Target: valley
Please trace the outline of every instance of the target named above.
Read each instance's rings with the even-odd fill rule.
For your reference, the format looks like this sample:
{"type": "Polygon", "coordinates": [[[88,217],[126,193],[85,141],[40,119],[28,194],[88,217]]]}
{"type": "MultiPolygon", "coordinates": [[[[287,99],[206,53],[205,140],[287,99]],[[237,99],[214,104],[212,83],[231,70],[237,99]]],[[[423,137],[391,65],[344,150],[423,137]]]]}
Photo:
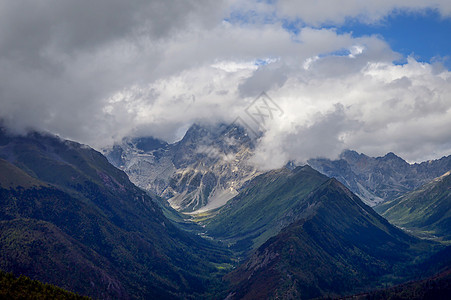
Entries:
{"type": "MultiPolygon", "coordinates": [[[[14,136],[2,130],[0,137],[0,246],[1,252],[0,269],[56,285],[79,294],[102,299],[179,298],[202,298],[253,299],[260,298],[305,299],[344,296],[368,292],[414,280],[424,280],[450,267],[449,252],[450,174],[446,174],[418,187],[419,183],[448,167],[447,158],[429,163],[406,167],[403,177],[400,166],[396,176],[387,171],[378,184],[386,186],[385,195],[392,197],[372,208],[342,182],[356,172],[332,178],[314,169],[318,162],[300,166],[290,165],[276,170],[260,171],[249,162],[255,145],[240,127],[227,128],[222,125],[207,127],[194,125],[179,142],[168,144],[153,138],[132,138],[103,151],[107,157],[87,146],[42,133],[31,133],[26,136],[14,136]],[[412,167],[419,176],[408,184],[401,179],[391,187],[386,183],[401,178],[411,177],[412,167]],[[411,189],[397,198],[399,192],[411,189]],[[232,191],[225,195],[220,193],[225,190],[232,191]]],[[[385,170],[383,166],[393,159],[404,165],[400,158],[389,155],[382,159],[364,158],[373,169],[385,170]]],[[[352,177],[355,183],[368,184],[363,175],[352,177]]],[[[344,162],[322,161],[323,165],[336,165],[344,162]]],[[[448,277],[439,282],[446,284],[448,277]]]]}

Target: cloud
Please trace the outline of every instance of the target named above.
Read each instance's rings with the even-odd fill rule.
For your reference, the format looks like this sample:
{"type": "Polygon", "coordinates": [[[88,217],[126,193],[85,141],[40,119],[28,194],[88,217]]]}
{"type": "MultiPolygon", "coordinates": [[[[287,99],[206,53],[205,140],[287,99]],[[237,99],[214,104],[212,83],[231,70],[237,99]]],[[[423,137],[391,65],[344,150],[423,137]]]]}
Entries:
{"type": "Polygon", "coordinates": [[[313,156],[334,157],[344,148],[352,148],[374,156],[393,151],[412,161],[447,154],[451,151],[450,138],[450,73],[438,65],[420,63],[411,58],[403,65],[394,64],[401,56],[392,50],[380,36],[353,37],[351,33],[338,33],[337,29],[313,27],[328,21],[337,24],[348,18],[366,18],[371,21],[378,20],[397,9],[416,10],[427,7],[439,10],[443,16],[448,16],[451,10],[446,1],[427,2],[418,0],[410,2],[409,7],[398,1],[380,1],[362,6],[360,1],[348,1],[338,7],[335,2],[320,1],[324,10],[320,11],[315,3],[282,1],[275,2],[249,1],[185,1],[175,4],[163,0],[123,2],[118,1],[8,1],[0,3],[0,117],[8,127],[22,133],[28,128],[49,131],[99,148],[112,143],[127,135],[152,135],[174,142],[192,122],[232,122],[264,90],[284,111],[283,117],[270,121],[257,149],[256,161],[264,168],[280,166],[288,160],[304,161],[313,156]],[[302,19],[304,25],[295,33],[285,28],[285,18],[302,19]]]}
{"type": "Polygon", "coordinates": [[[335,104],[331,111],[324,113],[317,112],[303,122],[296,123],[292,122],[289,129],[277,130],[272,129],[262,137],[253,160],[261,169],[270,169],[277,168],[285,164],[289,161],[295,161],[298,163],[305,163],[309,158],[316,157],[336,157],[346,148],[345,137],[346,133],[350,132],[358,128],[360,122],[349,119],[346,115],[344,107],[340,104],[335,104]]]}
{"type": "Polygon", "coordinates": [[[281,159],[280,164],[289,160],[295,160],[301,163],[312,157],[324,157],[335,158],[343,149],[355,149],[370,155],[380,155],[393,151],[411,161],[419,161],[449,155],[451,136],[446,129],[451,127],[451,72],[443,70],[438,70],[429,64],[417,62],[411,57],[406,65],[396,65],[390,62],[363,62],[351,57],[327,57],[314,62],[306,72],[314,74],[296,79],[289,80],[286,85],[274,92],[272,96],[286,112],[280,120],[275,120],[276,125],[264,136],[258,149],[260,161],[269,161],[274,157],[281,159]],[[328,65],[340,64],[353,65],[357,71],[341,74],[326,71],[321,60],[328,61],[328,65]]]}
{"type": "Polygon", "coordinates": [[[27,127],[49,130],[67,137],[88,142],[109,139],[104,135],[108,132],[116,132],[118,136],[126,133],[130,128],[121,129],[118,123],[133,121],[128,113],[112,116],[104,113],[109,97],[116,92],[143,82],[151,82],[172,72],[180,71],[184,67],[170,66],[172,59],[165,58],[165,47],[183,30],[201,28],[205,30],[216,25],[217,20],[222,17],[223,2],[185,1],[173,5],[165,1],[135,1],[131,3],[120,1],[5,1],[0,4],[0,115],[8,126],[22,132],[27,127]],[[164,65],[158,68],[162,60],[164,65]]]}
{"type": "Polygon", "coordinates": [[[404,11],[411,12],[420,12],[425,9],[435,9],[443,16],[448,18],[451,14],[451,3],[446,0],[413,0],[408,2],[401,0],[384,0],[368,2],[369,1],[351,0],[336,1],[332,0],[304,1],[287,0],[277,1],[277,13],[282,17],[294,19],[299,19],[306,24],[316,26],[338,24],[342,24],[350,19],[355,19],[365,23],[375,23],[380,21],[388,15],[394,12],[404,11]]]}

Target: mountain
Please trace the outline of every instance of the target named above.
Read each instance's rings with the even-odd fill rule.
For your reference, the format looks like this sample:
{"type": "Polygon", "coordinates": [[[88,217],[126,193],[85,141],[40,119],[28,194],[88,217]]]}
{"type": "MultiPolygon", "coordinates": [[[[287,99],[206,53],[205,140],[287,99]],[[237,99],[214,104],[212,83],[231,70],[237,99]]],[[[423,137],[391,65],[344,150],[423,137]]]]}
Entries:
{"type": "MultiPolygon", "coordinates": [[[[432,244],[415,238],[393,226],[366,205],[343,185],[334,179],[327,179],[312,190],[305,199],[299,198],[299,206],[304,208],[297,211],[299,218],[287,226],[256,249],[250,257],[226,278],[233,284],[228,299],[271,299],[275,298],[286,299],[308,299],[322,297],[336,297],[370,289],[383,284],[389,284],[404,279],[406,275],[413,275],[410,264],[425,257],[432,244]]],[[[296,190],[296,184],[280,186],[280,190],[288,194],[287,189],[296,190]]]]}
{"type": "Polygon", "coordinates": [[[310,193],[330,179],[307,166],[291,170],[286,168],[270,171],[258,176],[252,180],[243,188],[239,194],[222,207],[217,210],[198,215],[196,220],[206,228],[205,234],[221,241],[227,245],[231,245],[234,250],[244,253],[261,245],[270,237],[275,235],[284,227],[312,211],[313,207],[310,201],[310,193]]]}
{"type": "Polygon", "coordinates": [[[25,299],[50,299],[87,300],[91,298],[78,295],[74,293],[66,291],[53,285],[45,284],[35,280],[32,280],[25,276],[15,277],[13,274],[0,271],[0,299],[8,299],[12,300],[25,299]]]}
{"type": "Polygon", "coordinates": [[[354,151],[346,150],[340,156],[338,160],[320,159],[312,159],[308,161],[309,165],[320,172],[330,177],[334,177],[359,196],[368,205],[373,206],[396,198],[419,187],[450,170],[451,170],[451,156],[444,157],[440,159],[420,163],[410,164],[401,158],[392,153],[389,153],[382,157],[371,157],[358,153],[354,151]]]}
{"type": "MultiPolygon", "coordinates": [[[[125,166],[131,156],[142,162],[141,156],[161,167],[160,160],[165,156],[175,168],[160,195],[170,195],[172,205],[188,211],[195,210],[196,232],[201,228],[203,237],[185,231],[164,216],[171,214],[183,221],[183,216],[167,207],[167,202],[151,190],[145,191],[135,186],[125,172],[115,167],[100,153],[87,146],[46,134],[32,133],[25,136],[13,136],[0,129],[0,269],[60,286],[65,289],[96,298],[108,299],[147,298],[225,298],[229,290],[229,298],[275,297],[286,298],[306,298],[345,295],[399,282],[419,273],[421,268],[412,269],[413,263],[423,262],[426,257],[441,247],[438,243],[418,239],[393,226],[367,206],[345,186],[308,166],[283,168],[260,174],[247,164],[254,144],[237,126],[225,131],[197,126],[192,127],[181,141],[171,145],[149,137],[130,140],[130,148],[114,148],[109,158],[125,166]],[[211,201],[216,192],[227,187],[235,189],[235,196],[223,206],[205,210],[222,201],[211,201]],[[222,278],[235,265],[235,270],[222,278]]],[[[137,179],[148,180],[146,176],[136,172],[137,179]]],[[[147,181],[156,187],[157,180],[147,181]]]]}
{"type": "Polygon", "coordinates": [[[408,300],[422,300],[426,299],[443,300],[449,300],[451,293],[451,268],[430,278],[418,281],[410,282],[393,287],[352,296],[352,299],[359,300],[383,300],[387,299],[408,300]]]}
{"type": "Polygon", "coordinates": [[[352,299],[364,300],[395,299],[403,300],[420,299],[446,300],[450,298],[451,292],[451,247],[450,245],[432,256],[420,264],[413,268],[418,269],[423,272],[425,279],[414,280],[391,287],[368,292],[361,293],[357,295],[353,295],[352,299]]]}
{"type": "Polygon", "coordinates": [[[175,208],[180,211],[191,212],[195,211],[213,209],[221,206],[236,195],[245,182],[260,174],[248,161],[252,154],[255,145],[243,128],[233,125],[202,125],[194,124],[188,130],[182,140],[169,144],[151,137],[131,138],[124,139],[121,143],[102,151],[111,163],[127,173],[131,181],[138,186],[167,200],[175,208]]]}
{"type": "Polygon", "coordinates": [[[40,133],[31,133],[25,136],[11,136],[0,129],[0,270],[21,274],[96,298],[180,298],[204,295],[220,284],[220,272],[215,263],[228,262],[228,253],[206,240],[180,230],[164,216],[157,203],[146,193],[131,183],[125,173],[111,165],[103,155],[87,146],[40,133]]]}
{"type": "Polygon", "coordinates": [[[415,190],[393,200],[384,203],[375,207],[375,210],[394,224],[420,235],[444,241],[451,241],[451,172],[448,172],[443,175],[415,190]]]}

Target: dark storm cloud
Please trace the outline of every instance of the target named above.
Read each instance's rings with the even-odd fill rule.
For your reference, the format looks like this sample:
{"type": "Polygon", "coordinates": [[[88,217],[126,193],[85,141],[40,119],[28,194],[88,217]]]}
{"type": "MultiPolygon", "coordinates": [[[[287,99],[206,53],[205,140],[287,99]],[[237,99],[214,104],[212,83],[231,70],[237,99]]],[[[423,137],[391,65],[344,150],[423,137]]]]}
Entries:
{"type": "Polygon", "coordinates": [[[170,39],[178,30],[198,24],[205,28],[216,23],[221,12],[221,2],[201,1],[120,1],[116,0],[84,1],[3,1],[0,5],[0,115],[8,126],[19,132],[30,127],[53,131],[73,138],[89,141],[93,140],[93,126],[97,127],[99,136],[109,129],[117,131],[115,117],[105,116],[103,110],[106,98],[116,91],[140,82],[153,80],[160,75],[154,71],[165,50],[158,48],[159,41],[170,39]]]}

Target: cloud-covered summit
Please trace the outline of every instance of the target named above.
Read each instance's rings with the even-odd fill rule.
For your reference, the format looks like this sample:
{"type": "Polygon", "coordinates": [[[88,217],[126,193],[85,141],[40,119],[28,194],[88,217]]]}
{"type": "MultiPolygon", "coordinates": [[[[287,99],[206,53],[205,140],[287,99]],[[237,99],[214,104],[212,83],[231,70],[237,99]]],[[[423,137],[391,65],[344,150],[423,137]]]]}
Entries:
{"type": "Polygon", "coordinates": [[[437,157],[451,153],[451,73],[438,63],[419,62],[411,55],[403,65],[396,62],[403,57],[391,49],[382,36],[355,36],[350,32],[341,33],[337,29],[345,20],[354,19],[360,22],[376,22],[393,13],[420,12],[425,9],[436,9],[444,19],[450,17],[451,5],[446,1],[384,1],[362,5],[360,1],[347,1],[339,6],[333,1],[300,2],[296,1],[159,1],[5,1],[0,4],[0,117],[8,127],[20,132],[30,128],[48,131],[98,147],[110,144],[126,135],[151,135],[171,141],[179,137],[192,122],[233,122],[263,90],[283,109],[284,115],[268,123],[255,159],[265,167],[276,167],[289,160],[303,161],[314,156],[333,157],[347,147],[373,155],[379,155],[392,151],[411,161],[437,157]]]}

